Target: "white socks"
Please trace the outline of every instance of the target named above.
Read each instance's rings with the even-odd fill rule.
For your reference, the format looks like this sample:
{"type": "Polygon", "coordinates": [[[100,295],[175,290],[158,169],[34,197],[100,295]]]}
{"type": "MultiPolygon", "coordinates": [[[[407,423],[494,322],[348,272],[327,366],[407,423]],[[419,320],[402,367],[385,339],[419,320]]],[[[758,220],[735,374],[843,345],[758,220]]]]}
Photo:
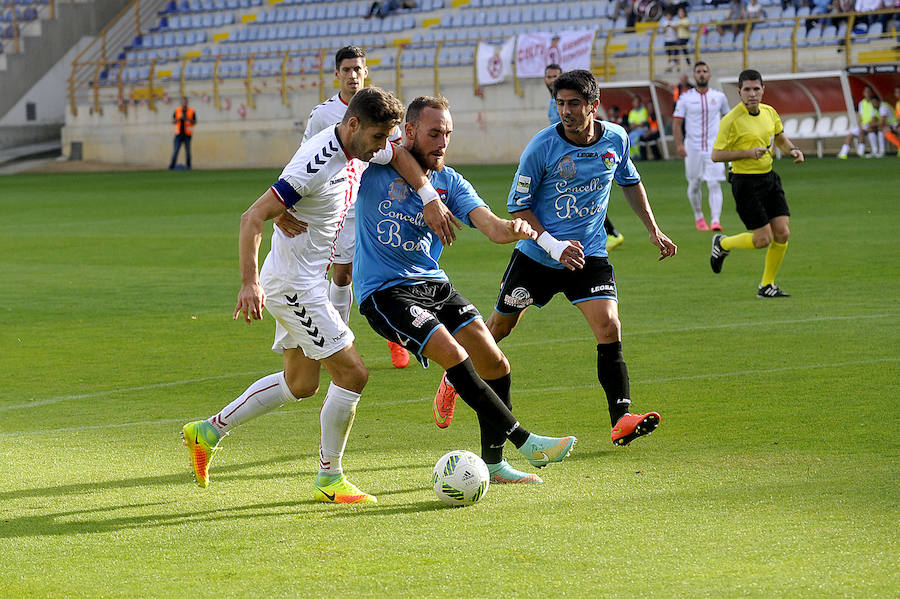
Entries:
{"type": "Polygon", "coordinates": [[[723,202],[723,195],[721,185],[718,181],[707,181],[708,191],[708,201],[710,208],[711,222],[720,222],[723,202]]]}
{"type": "Polygon", "coordinates": [[[223,436],[232,428],[258,416],[278,408],[286,402],[292,400],[297,400],[290,391],[282,371],[259,379],[247,388],[244,393],[207,421],[223,436]]]}
{"type": "MultiPolygon", "coordinates": [[[[723,197],[721,185],[718,181],[706,181],[708,192],[708,201],[710,209],[710,222],[720,222],[723,202],[723,197]]],[[[702,179],[688,180],[688,186],[687,193],[693,212],[695,221],[704,217],[702,207],[702,179]]]]}
{"type": "Polygon", "coordinates": [[[328,297],[331,302],[337,310],[345,324],[349,323],[350,312],[353,300],[352,283],[345,286],[338,286],[332,281],[329,285],[328,297]]]}
{"type": "Polygon", "coordinates": [[[694,219],[697,220],[703,218],[702,203],[702,181],[699,179],[689,179],[688,184],[687,193],[690,204],[693,211],[694,219]]]}
{"type": "Polygon", "coordinates": [[[338,475],[342,473],[342,465],[341,461],[356,412],[356,407],[360,399],[361,395],[338,386],[332,382],[329,387],[320,414],[321,436],[319,474],[338,475]]]}

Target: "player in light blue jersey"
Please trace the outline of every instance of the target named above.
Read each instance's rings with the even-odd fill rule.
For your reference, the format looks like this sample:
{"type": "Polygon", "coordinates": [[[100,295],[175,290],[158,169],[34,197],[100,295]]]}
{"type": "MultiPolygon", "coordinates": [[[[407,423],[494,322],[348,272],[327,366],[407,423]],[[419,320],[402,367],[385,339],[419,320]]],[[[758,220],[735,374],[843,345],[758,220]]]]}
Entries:
{"type": "MultiPolygon", "coordinates": [[[[558,438],[537,436],[524,429],[510,411],[510,364],[495,343],[475,306],[456,291],[438,262],[444,246],[423,222],[423,200],[392,168],[372,164],[362,176],[356,206],[357,239],[354,257],[354,290],[361,311],[376,332],[391,341],[401,343],[424,364],[433,359],[441,365],[464,401],[476,411],[481,429],[482,455],[495,483],[541,483],[541,478],[514,469],[503,457],[503,446],[509,438],[532,465],[539,467],[564,459],[577,440],[572,436],[558,438]]],[[[446,99],[420,96],[407,108],[404,147],[417,159],[450,211],[465,224],[477,228],[494,243],[507,243],[537,237],[524,219],[502,220],[492,213],[465,178],[442,163],[452,130],[452,121],[446,99]]]]}
{"type": "MultiPolygon", "coordinates": [[[[562,73],[562,68],[556,63],[545,66],[544,81],[550,95],[550,99],[548,109],[548,120],[551,125],[555,125],[561,121],[554,94],[553,85],[555,81],[562,73]]],[[[620,245],[624,242],[624,235],[617,231],[607,214],[603,222],[604,227],[607,234],[606,249],[610,250],[620,245]]]]}
{"type": "MultiPolygon", "coordinates": [[[[677,247],[657,226],[639,175],[629,157],[629,140],[622,126],[594,119],[599,103],[599,87],[589,71],[577,70],[564,73],[553,84],[561,123],[543,130],[534,137],[523,153],[508,200],[508,211],[529,222],[539,237],[518,242],[505,273],[498,301],[486,325],[498,342],[510,334],[529,305],[541,307],[562,292],[584,315],[598,343],[597,371],[599,380],[606,393],[612,426],[611,439],[615,445],[625,445],[635,438],[653,431],[661,420],[658,413],[629,414],[630,394],[627,370],[622,354],[615,276],[607,259],[606,234],[603,225],[613,181],[622,187],[626,200],[647,228],[651,242],[660,249],[660,260],[676,254],[677,247]]],[[[440,389],[434,402],[443,406],[447,404],[440,389]]]]}

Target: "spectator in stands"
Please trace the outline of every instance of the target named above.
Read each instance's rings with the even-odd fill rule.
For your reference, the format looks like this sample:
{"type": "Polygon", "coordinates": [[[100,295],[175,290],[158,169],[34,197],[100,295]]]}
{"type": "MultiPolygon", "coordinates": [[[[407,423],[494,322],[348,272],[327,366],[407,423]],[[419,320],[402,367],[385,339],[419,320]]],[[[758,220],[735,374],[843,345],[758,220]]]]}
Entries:
{"type": "Polygon", "coordinates": [[[868,30],[869,26],[878,19],[877,15],[867,14],[883,8],[882,0],[855,0],[853,10],[858,13],[855,19],[854,24],[853,32],[859,34],[865,34],[868,30]]]}
{"type": "Polygon", "coordinates": [[[742,29],[742,25],[738,22],[743,18],[744,11],[743,4],[743,0],[731,0],[729,3],[729,10],[724,23],[720,23],[717,25],[717,29],[720,34],[724,34],[725,32],[726,25],[732,29],[733,34],[737,35],[742,29]]]}
{"type": "Polygon", "coordinates": [[[630,156],[633,158],[639,155],[640,139],[649,130],[649,112],[640,96],[635,94],[632,100],[633,106],[627,117],[627,125],[628,135],[630,142],[630,156]]]}
{"type": "MultiPolygon", "coordinates": [[[[744,7],[743,18],[750,20],[757,20],[765,18],[765,13],[762,6],[759,2],[759,0],[748,0],[748,4],[744,7]]],[[[751,31],[754,25],[751,21],[750,26],[751,31]]]]}
{"type": "Polygon", "coordinates": [[[186,160],[186,169],[191,170],[191,142],[193,130],[196,120],[196,114],[195,109],[188,107],[188,97],[182,97],[181,102],[181,106],[176,109],[173,114],[173,124],[175,125],[174,148],[169,167],[170,170],[175,170],[180,147],[184,144],[186,160]]]}
{"type": "Polygon", "coordinates": [[[376,1],[372,3],[369,12],[365,18],[367,19],[376,16],[383,19],[403,8],[411,9],[418,6],[414,0],[389,0],[381,2],[376,1]]]}
{"type": "Polygon", "coordinates": [[[677,69],[678,65],[678,52],[679,40],[676,27],[676,21],[674,11],[669,8],[664,14],[659,23],[659,29],[662,33],[668,61],[666,71],[669,72],[677,69]]]}
{"type": "MultiPolygon", "coordinates": [[[[854,12],[855,0],[833,0],[831,6],[831,14],[844,14],[854,12]]],[[[833,16],[830,20],[830,25],[837,27],[843,22],[847,20],[847,16],[833,16]]],[[[843,39],[838,43],[843,45],[843,39]]]]}
{"type": "Polygon", "coordinates": [[[687,66],[691,64],[688,51],[688,46],[690,34],[690,21],[687,15],[685,6],[682,4],[677,8],[676,31],[679,45],[678,48],[683,54],[687,66]]]}
{"type": "Polygon", "coordinates": [[[562,74],[562,69],[559,64],[551,63],[545,67],[544,82],[550,95],[550,99],[548,109],[548,117],[550,124],[560,122],[560,119],[556,104],[556,100],[553,94],[553,83],[560,74],[562,74]]]}

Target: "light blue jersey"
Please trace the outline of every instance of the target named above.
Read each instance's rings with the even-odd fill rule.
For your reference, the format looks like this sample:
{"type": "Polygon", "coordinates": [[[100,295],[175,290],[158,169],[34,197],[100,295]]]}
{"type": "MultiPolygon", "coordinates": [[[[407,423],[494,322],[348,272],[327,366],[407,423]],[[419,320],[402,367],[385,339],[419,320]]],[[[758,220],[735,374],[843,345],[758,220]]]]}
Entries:
{"type": "MultiPolygon", "coordinates": [[[[595,121],[595,127],[602,127],[602,135],[594,144],[579,147],[566,139],[561,124],[544,129],[534,137],[523,152],[508,199],[507,207],[510,213],[530,209],[546,230],[558,240],[577,240],[581,242],[586,256],[606,257],[606,233],[603,226],[613,180],[621,186],[630,186],[640,183],[640,177],[629,157],[629,138],[621,126],[608,122],[595,121]]],[[[531,239],[518,242],[516,247],[533,260],[554,268],[565,268],[531,239]]]]}
{"type": "MultiPolygon", "coordinates": [[[[361,178],[356,205],[356,243],[354,257],[354,293],[359,304],[375,291],[401,285],[411,285],[427,281],[450,281],[438,263],[444,245],[425,223],[421,198],[392,167],[370,164],[361,178]]],[[[441,172],[429,172],[429,179],[442,200],[457,218],[468,226],[473,226],[467,215],[475,208],[486,205],[468,181],[450,167],[445,166],[441,172]]]]}
{"type": "Polygon", "coordinates": [[[551,125],[561,122],[555,98],[551,96],[548,111],[548,118],[551,125]]]}

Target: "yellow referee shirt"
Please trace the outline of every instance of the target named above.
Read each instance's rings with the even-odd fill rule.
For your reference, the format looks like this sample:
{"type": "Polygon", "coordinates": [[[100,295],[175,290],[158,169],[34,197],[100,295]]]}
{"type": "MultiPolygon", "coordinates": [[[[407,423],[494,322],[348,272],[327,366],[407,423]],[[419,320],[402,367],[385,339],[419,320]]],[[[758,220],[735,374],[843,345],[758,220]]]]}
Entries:
{"type": "MultiPolygon", "coordinates": [[[[737,151],[751,149],[757,147],[772,147],[774,136],[783,132],[783,125],[777,112],[769,105],[760,103],[758,115],[751,115],[743,103],[739,103],[722,118],[717,136],[713,148],[714,150],[737,151]]],[[[773,153],[771,150],[758,159],[748,158],[732,161],[732,172],[739,174],[764,174],[772,171],[773,153]]]]}

